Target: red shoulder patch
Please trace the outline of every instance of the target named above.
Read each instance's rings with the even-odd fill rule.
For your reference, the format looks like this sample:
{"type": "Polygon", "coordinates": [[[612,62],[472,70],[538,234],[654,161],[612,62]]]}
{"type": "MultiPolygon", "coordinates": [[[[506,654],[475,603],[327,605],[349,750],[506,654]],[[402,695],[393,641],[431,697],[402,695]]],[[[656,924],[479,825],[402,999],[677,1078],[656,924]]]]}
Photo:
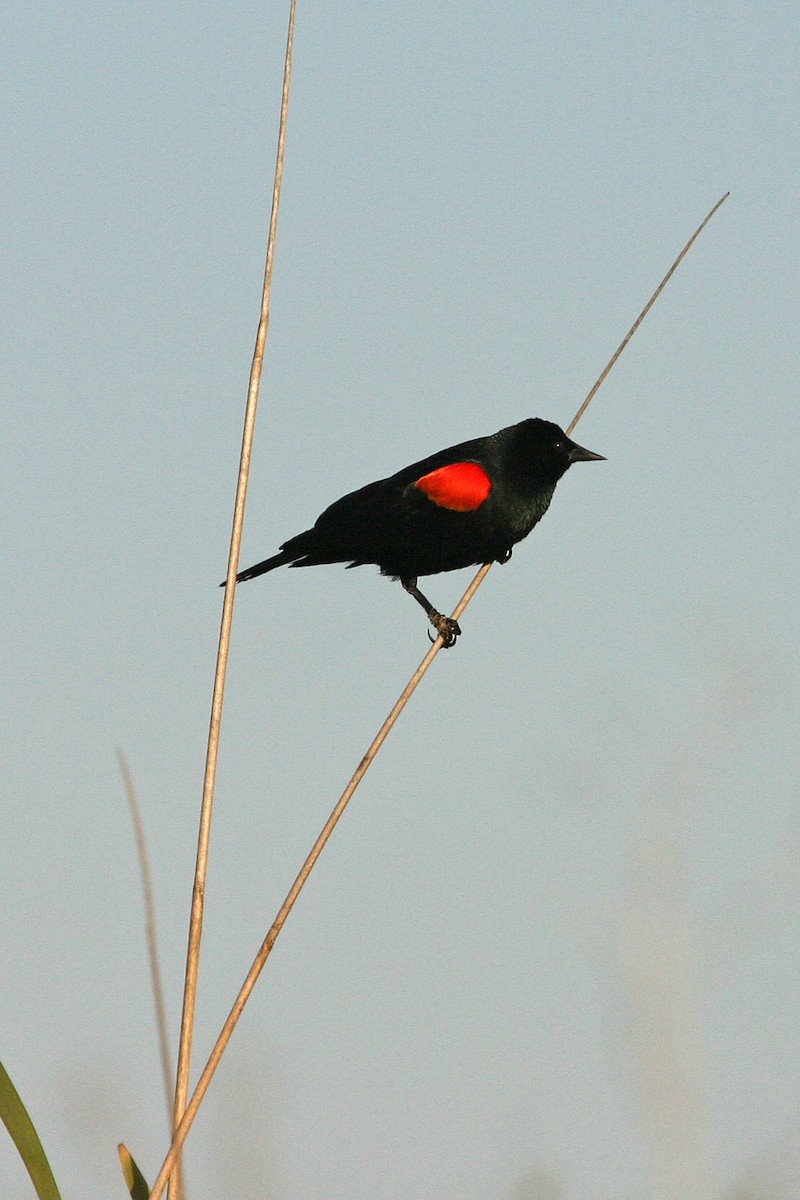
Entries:
{"type": "Polygon", "coordinates": [[[416,480],[414,486],[420,489],[431,501],[444,508],[459,512],[475,511],[486,499],[492,489],[492,482],[485,470],[478,464],[471,462],[458,462],[437,469],[416,480]]]}

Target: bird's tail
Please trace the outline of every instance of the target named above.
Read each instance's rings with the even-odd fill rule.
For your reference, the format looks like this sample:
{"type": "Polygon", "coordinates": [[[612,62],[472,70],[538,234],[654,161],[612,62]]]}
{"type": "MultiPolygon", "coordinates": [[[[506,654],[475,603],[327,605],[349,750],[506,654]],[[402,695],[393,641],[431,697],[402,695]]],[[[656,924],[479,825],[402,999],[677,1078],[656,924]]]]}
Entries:
{"type": "MultiPolygon", "coordinates": [[[[239,572],[236,577],[238,583],[252,579],[281,566],[289,564],[297,555],[283,550],[273,556],[239,572]]],[[[224,587],[227,581],[223,581],[219,586],[224,587]]]]}

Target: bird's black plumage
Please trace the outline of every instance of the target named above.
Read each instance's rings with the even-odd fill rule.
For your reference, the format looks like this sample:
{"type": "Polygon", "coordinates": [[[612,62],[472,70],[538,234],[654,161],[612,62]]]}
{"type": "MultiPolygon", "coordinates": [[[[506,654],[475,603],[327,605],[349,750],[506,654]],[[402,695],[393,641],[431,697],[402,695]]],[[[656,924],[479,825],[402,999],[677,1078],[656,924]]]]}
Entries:
{"type": "Polygon", "coordinates": [[[418,577],[494,561],[507,562],[514,545],[528,535],[547,510],[558,481],[573,463],[604,458],[575,444],[556,424],[539,419],[528,419],[494,434],[455,445],[342,497],[321,513],[314,526],[283,543],[279,553],[240,572],[236,579],[243,582],[283,565],[299,567],[341,562],[352,566],[376,564],[384,575],[398,578],[425,609],[430,620],[449,647],[460,633],[457,623],[437,612],[416,587],[418,577]]]}

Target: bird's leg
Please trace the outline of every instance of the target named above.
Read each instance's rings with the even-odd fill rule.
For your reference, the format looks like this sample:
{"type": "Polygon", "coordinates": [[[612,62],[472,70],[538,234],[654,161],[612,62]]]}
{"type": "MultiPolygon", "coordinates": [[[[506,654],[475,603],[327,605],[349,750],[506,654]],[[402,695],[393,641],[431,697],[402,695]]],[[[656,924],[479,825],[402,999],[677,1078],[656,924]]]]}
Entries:
{"type": "Polygon", "coordinates": [[[458,623],[453,619],[438,612],[427,599],[418,589],[416,578],[401,580],[402,586],[424,609],[431,624],[442,638],[444,647],[449,648],[453,646],[457,638],[461,633],[458,623]]]}

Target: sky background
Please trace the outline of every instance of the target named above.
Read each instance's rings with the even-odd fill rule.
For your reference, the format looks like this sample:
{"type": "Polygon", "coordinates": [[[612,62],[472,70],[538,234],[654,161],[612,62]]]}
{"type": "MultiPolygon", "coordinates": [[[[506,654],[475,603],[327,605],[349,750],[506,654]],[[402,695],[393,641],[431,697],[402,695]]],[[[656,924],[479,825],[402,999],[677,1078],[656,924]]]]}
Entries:
{"type": "MultiPolygon", "coordinates": [[[[264,558],[339,495],[446,445],[536,415],[566,424],[678,251],[715,200],[731,192],[582,420],[575,438],[609,460],[570,471],[542,523],[505,568],[495,567],[465,615],[457,649],[439,656],[342,820],[280,939],[190,1137],[188,1196],[325,1200],[795,1200],[800,1188],[800,943],[798,690],[798,16],[793,4],[709,3],[301,3],[268,344],[241,565],[264,558]]],[[[152,858],[173,1047],[177,1031],[208,717],[246,387],[260,299],[287,17],[285,4],[62,5],[5,6],[2,112],[3,557],[6,569],[0,927],[0,1056],[28,1104],[65,1197],[124,1195],[115,1146],[124,1139],[152,1182],[167,1142],[133,838],[114,747],[124,748],[138,790],[152,858]]],[[[377,571],[332,568],[275,574],[238,590],[214,816],[195,1050],[198,1068],[300,863],[383,718],[428,646],[421,610],[377,571]]],[[[0,1194],[11,1200],[32,1195],[9,1141],[0,1137],[0,1194]]],[[[451,610],[472,573],[425,580],[435,605],[451,610]]]]}

